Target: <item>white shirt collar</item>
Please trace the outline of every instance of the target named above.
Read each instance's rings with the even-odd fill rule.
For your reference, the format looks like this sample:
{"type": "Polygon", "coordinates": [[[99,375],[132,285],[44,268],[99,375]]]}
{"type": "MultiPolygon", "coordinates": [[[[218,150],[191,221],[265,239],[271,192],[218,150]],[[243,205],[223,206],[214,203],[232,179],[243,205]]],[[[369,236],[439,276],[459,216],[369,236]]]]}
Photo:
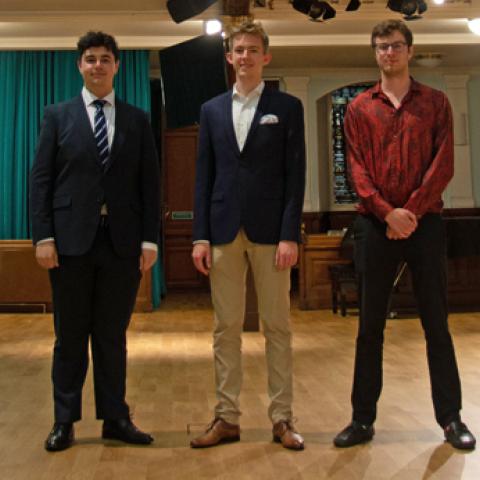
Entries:
{"type": "MultiPolygon", "coordinates": [[[[84,86],[82,89],[82,96],[86,106],[90,106],[94,101],[98,99],[98,97],[97,97],[84,86]]],[[[107,102],[107,105],[113,106],[115,102],[115,92],[113,89],[109,94],[102,98],[107,102]]]]}
{"type": "Polygon", "coordinates": [[[237,89],[237,85],[235,84],[234,84],[232,92],[232,96],[233,98],[238,97],[245,99],[250,99],[254,97],[261,96],[265,87],[265,82],[262,80],[249,94],[245,96],[240,93],[237,89]]]}

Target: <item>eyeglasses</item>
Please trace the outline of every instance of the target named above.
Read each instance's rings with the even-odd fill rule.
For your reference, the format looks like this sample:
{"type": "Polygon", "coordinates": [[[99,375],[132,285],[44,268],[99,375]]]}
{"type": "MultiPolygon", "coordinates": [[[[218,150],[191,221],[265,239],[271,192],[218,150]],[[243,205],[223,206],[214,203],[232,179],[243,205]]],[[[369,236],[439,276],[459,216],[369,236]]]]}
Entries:
{"type": "Polygon", "coordinates": [[[379,43],[374,46],[375,50],[379,53],[386,54],[391,47],[393,52],[398,53],[402,51],[407,44],[406,42],[400,41],[395,41],[397,42],[389,43],[379,43]]]}

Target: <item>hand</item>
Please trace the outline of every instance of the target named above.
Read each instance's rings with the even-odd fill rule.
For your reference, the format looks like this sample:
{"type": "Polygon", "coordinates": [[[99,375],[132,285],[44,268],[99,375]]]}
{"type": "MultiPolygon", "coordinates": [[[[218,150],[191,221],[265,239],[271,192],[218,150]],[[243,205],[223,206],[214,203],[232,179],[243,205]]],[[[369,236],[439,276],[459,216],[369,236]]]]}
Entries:
{"type": "Polygon", "coordinates": [[[386,233],[387,238],[391,240],[400,240],[404,238],[391,229],[391,227],[387,226],[386,233]]]}
{"type": "Polygon", "coordinates": [[[294,266],[297,262],[298,256],[298,243],[291,241],[280,241],[276,250],[275,265],[279,270],[283,270],[290,267],[294,266]]]}
{"type": "Polygon", "coordinates": [[[204,275],[208,276],[211,268],[211,251],[210,244],[204,243],[198,243],[193,246],[192,254],[192,258],[195,268],[204,275]]]}
{"type": "Polygon", "coordinates": [[[416,215],[408,210],[401,208],[395,208],[385,218],[386,223],[388,224],[387,233],[387,237],[391,239],[406,239],[417,229],[418,224],[416,215]]]}
{"type": "Polygon", "coordinates": [[[55,244],[53,241],[49,241],[36,246],[35,251],[36,260],[41,267],[47,269],[51,269],[55,268],[59,266],[58,257],[55,244]]]}
{"type": "Polygon", "coordinates": [[[149,270],[151,268],[152,268],[156,261],[158,255],[156,250],[151,249],[143,248],[140,256],[139,263],[139,267],[143,274],[149,270]]]}

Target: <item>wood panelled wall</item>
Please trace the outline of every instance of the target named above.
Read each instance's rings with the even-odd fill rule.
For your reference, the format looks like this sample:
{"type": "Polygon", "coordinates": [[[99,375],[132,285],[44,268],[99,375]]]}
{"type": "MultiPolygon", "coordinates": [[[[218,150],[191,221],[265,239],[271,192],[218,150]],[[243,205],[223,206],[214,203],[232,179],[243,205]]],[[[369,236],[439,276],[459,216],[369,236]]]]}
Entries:
{"type": "MultiPolygon", "coordinates": [[[[0,240],[0,312],[11,311],[51,311],[52,306],[50,285],[47,271],[43,269],[37,264],[31,240],[0,240]]],[[[143,276],[136,299],[135,311],[140,312],[152,311],[151,288],[151,272],[143,276]]]]}
{"type": "MultiPolygon", "coordinates": [[[[448,254],[448,300],[451,310],[458,310],[475,311],[480,310],[480,216],[450,217],[446,214],[448,254]],[[456,231],[456,226],[461,227],[456,231]]],[[[340,254],[341,236],[330,236],[318,233],[304,235],[305,240],[300,249],[299,283],[300,301],[300,309],[313,310],[323,308],[331,308],[331,285],[328,266],[340,263],[351,263],[351,259],[342,258],[340,254]]],[[[392,295],[392,309],[415,309],[415,302],[410,274],[407,267],[392,295]]]]}

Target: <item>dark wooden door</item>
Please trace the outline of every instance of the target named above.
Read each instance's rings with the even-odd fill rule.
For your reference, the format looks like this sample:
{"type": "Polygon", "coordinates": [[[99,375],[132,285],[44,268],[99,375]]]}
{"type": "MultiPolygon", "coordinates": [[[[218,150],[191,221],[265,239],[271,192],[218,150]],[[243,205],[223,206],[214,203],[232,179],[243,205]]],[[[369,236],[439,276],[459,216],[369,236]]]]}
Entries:
{"type": "Polygon", "coordinates": [[[197,147],[198,127],[193,126],[179,129],[165,131],[164,154],[164,211],[165,221],[164,225],[165,273],[167,289],[180,289],[207,288],[207,283],[203,276],[196,271],[191,260],[194,191],[195,173],[195,164],[197,147]]]}

